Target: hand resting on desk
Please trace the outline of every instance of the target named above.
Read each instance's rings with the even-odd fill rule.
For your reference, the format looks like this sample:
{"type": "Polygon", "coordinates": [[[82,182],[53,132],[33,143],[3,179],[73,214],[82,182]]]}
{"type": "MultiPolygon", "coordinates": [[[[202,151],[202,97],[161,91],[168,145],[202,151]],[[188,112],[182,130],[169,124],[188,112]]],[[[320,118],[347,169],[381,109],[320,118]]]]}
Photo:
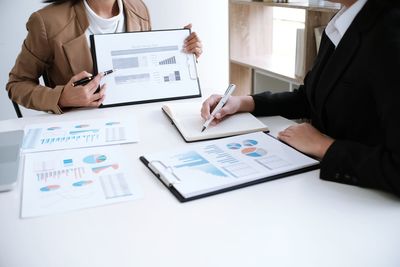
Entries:
{"type": "MultiPolygon", "coordinates": [[[[310,124],[306,123],[291,126],[279,133],[278,138],[296,149],[308,155],[322,159],[328,149],[334,141],[332,138],[323,134],[310,124]]],[[[231,115],[240,112],[253,112],[255,107],[254,99],[250,96],[231,96],[220,112],[216,114],[215,118],[211,124],[216,125],[228,115],[231,115]]],[[[222,96],[220,95],[212,95],[206,100],[204,102],[201,109],[201,115],[205,120],[209,118],[212,111],[218,103],[222,96]]]]}

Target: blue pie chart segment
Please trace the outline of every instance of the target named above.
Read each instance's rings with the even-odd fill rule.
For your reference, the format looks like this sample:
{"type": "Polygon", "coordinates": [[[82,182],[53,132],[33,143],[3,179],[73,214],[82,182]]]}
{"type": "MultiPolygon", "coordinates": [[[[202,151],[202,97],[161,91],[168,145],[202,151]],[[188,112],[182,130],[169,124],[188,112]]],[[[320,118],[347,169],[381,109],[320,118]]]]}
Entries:
{"type": "Polygon", "coordinates": [[[227,144],[227,146],[229,149],[236,150],[240,149],[242,146],[241,144],[237,143],[229,143],[231,144],[227,144]]]}
{"type": "Polygon", "coordinates": [[[250,140],[250,139],[248,140],[244,140],[243,143],[244,146],[254,146],[258,144],[259,143],[255,140],[250,140]]]}
{"type": "Polygon", "coordinates": [[[104,155],[99,154],[95,154],[93,155],[89,155],[84,158],[83,161],[88,164],[92,164],[101,163],[105,161],[106,161],[107,157],[104,155]]]}
{"type": "Polygon", "coordinates": [[[85,181],[81,181],[73,183],[73,186],[76,187],[82,187],[93,183],[93,181],[89,180],[85,181]]]}
{"type": "Polygon", "coordinates": [[[247,156],[252,157],[262,157],[266,155],[267,153],[267,151],[261,148],[251,147],[247,147],[249,148],[244,148],[241,152],[247,156]]]}

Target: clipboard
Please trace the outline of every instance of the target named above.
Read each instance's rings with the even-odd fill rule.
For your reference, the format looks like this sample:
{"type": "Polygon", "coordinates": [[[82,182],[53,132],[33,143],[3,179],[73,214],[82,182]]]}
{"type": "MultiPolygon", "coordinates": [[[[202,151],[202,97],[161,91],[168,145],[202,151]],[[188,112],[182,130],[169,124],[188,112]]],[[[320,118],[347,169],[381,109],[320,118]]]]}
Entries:
{"type": "MultiPolygon", "coordinates": [[[[251,177],[241,177],[232,175],[227,179],[242,179],[235,182],[224,185],[218,184],[211,182],[209,187],[205,187],[201,190],[191,192],[195,193],[185,194],[190,191],[185,190],[185,183],[193,183],[194,179],[201,179],[206,181],[210,181],[206,173],[200,174],[196,174],[191,178],[189,174],[183,175],[177,172],[178,169],[176,165],[167,163],[156,156],[141,156],[140,160],[168,189],[181,203],[219,194],[246,187],[289,176],[318,169],[319,167],[319,161],[315,160],[288,146],[268,134],[261,132],[250,134],[205,142],[196,147],[191,147],[192,150],[200,151],[200,147],[213,147],[214,151],[225,144],[239,144],[239,140],[251,141],[265,139],[270,144],[274,143],[278,150],[282,149],[282,154],[278,155],[274,151],[272,156],[276,160],[289,154],[293,161],[293,165],[289,168],[282,167],[279,171],[270,171],[266,168],[255,176],[251,177]]],[[[232,155],[228,150],[222,151],[220,155],[224,154],[229,154],[227,158],[231,157],[232,162],[244,151],[248,153],[250,148],[260,149],[255,146],[251,147],[243,147],[243,150],[232,151],[232,155]]],[[[182,156],[182,165],[186,164],[194,166],[201,161],[192,154],[186,157],[182,156]]],[[[168,151],[165,158],[171,155],[184,155],[190,148],[176,150],[179,152],[172,152],[168,151]]],[[[232,171],[227,168],[219,166],[218,165],[214,172],[226,173],[232,171]]],[[[255,162],[267,158],[261,156],[258,158],[254,158],[255,162]]],[[[187,187],[192,189],[197,186],[195,181],[194,185],[187,187]]],[[[206,172],[211,172],[210,167],[206,167],[206,172]]],[[[254,166],[249,166],[249,169],[257,165],[259,163],[253,163],[254,166]]],[[[223,177],[215,176],[215,179],[223,179],[223,177]]],[[[262,149],[257,152],[262,155],[262,149]]],[[[238,164],[248,164],[244,161],[238,164]]],[[[206,160],[213,163],[208,157],[206,160]]],[[[281,160],[282,164],[287,158],[281,160]]],[[[279,162],[274,162],[276,167],[279,162]]],[[[258,166],[261,171],[263,166],[258,166]]],[[[244,173],[240,169],[238,173],[244,173]]],[[[248,157],[245,154],[244,158],[248,157]]]]}
{"type": "MultiPolygon", "coordinates": [[[[161,174],[143,155],[138,159],[140,159],[143,164],[159,179],[178,200],[178,201],[182,203],[203,198],[219,194],[224,193],[254,185],[286,177],[314,170],[319,169],[319,165],[310,166],[277,175],[266,177],[249,182],[244,183],[239,185],[233,186],[203,194],[187,198],[186,198],[175,188],[174,184],[180,181],[174,181],[176,182],[170,180],[166,177],[161,174]]],[[[168,168],[167,166],[164,167],[168,168]]]]}
{"type": "Polygon", "coordinates": [[[190,34],[190,29],[171,29],[167,30],[132,32],[109,34],[98,34],[90,36],[91,49],[95,75],[99,72],[112,69],[116,70],[113,74],[103,77],[100,86],[107,82],[107,96],[101,107],[109,107],[172,100],[201,97],[201,90],[198,76],[195,55],[183,52],[184,41],[190,34]]]}

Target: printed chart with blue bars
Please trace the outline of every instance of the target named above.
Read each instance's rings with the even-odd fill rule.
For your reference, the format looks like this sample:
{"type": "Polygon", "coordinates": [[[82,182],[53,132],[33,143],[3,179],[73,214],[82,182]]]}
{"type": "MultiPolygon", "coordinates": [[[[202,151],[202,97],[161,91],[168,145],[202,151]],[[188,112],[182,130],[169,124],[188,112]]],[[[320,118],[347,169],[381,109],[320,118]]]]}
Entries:
{"type": "Polygon", "coordinates": [[[174,165],[174,168],[192,168],[202,172],[210,174],[215,176],[226,177],[227,175],[212,164],[198,153],[194,151],[189,151],[189,152],[182,154],[176,156],[175,159],[179,161],[181,163],[177,165],[174,165]]]}
{"type": "Polygon", "coordinates": [[[112,143],[124,143],[127,139],[127,133],[132,132],[126,126],[126,124],[118,120],[111,120],[97,119],[84,122],[69,122],[52,125],[53,124],[38,124],[29,126],[24,130],[26,131],[22,148],[25,152],[62,149],[95,146],[112,143]]]}

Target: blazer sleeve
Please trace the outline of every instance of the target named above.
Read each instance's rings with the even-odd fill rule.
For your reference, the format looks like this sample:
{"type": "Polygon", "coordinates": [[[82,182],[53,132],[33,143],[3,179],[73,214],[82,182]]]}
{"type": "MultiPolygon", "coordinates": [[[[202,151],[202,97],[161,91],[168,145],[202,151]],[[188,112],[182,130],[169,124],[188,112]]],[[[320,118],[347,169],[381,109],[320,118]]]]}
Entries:
{"type": "Polygon", "coordinates": [[[6,86],[8,92],[9,98],[19,104],[28,108],[56,113],[62,113],[58,103],[60,97],[64,86],[57,86],[53,89],[39,84],[39,79],[46,70],[53,57],[51,49],[48,42],[48,38],[44,22],[39,12],[35,12],[30,17],[26,25],[28,33],[26,38],[23,43],[20,53],[17,58],[14,66],[9,75],[9,80],[6,86]]]}
{"type": "MultiPolygon", "coordinates": [[[[252,113],[256,116],[274,116],[279,115],[285,117],[289,119],[298,119],[309,118],[309,104],[306,95],[305,90],[305,86],[303,85],[297,89],[292,92],[288,92],[272,93],[268,91],[258,94],[252,95],[255,105],[255,109],[252,113]]],[[[307,84],[307,75],[305,79],[305,84],[307,84]]]]}
{"type": "MultiPolygon", "coordinates": [[[[371,53],[371,66],[375,65],[376,70],[373,78],[371,78],[371,83],[374,83],[374,97],[375,103],[371,103],[371,108],[376,109],[380,118],[378,125],[371,125],[371,127],[377,127],[382,133],[382,140],[378,140],[379,145],[369,146],[349,140],[336,140],[328,150],[321,163],[321,170],[320,175],[322,179],[365,187],[375,188],[391,192],[400,196],[400,124],[399,120],[400,108],[400,76],[398,72],[400,69],[400,9],[397,8],[389,12],[384,19],[384,27],[380,29],[383,34],[378,42],[383,44],[376,47],[375,55],[371,53]]],[[[363,118],[367,124],[369,118],[363,118]]]]}
{"type": "MultiPolygon", "coordinates": [[[[141,0],[125,0],[124,3],[128,10],[131,14],[129,17],[135,21],[131,23],[138,24],[141,31],[149,31],[152,29],[151,26],[151,20],[149,11],[147,5],[141,0]]],[[[136,31],[139,29],[135,28],[129,29],[129,27],[128,26],[128,30],[132,31],[136,31]]]]}

